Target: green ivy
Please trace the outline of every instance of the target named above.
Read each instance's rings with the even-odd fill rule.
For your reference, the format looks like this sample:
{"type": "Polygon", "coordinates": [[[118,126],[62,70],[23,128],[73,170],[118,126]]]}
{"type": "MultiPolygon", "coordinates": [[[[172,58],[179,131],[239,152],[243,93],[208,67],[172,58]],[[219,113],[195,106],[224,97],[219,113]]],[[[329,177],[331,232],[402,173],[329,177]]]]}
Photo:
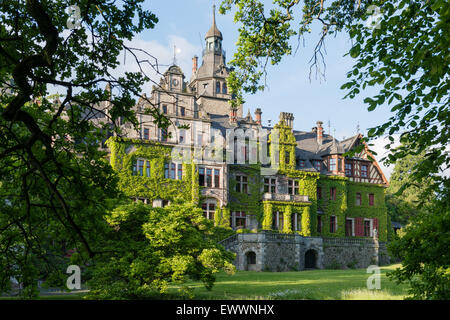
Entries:
{"type": "Polygon", "coordinates": [[[136,139],[129,139],[114,137],[110,137],[106,143],[111,151],[110,156],[110,162],[113,168],[118,172],[119,180],[119,187],[127,196],[132,197],[146,198],[152,201],[156,199],[160,199],[169,200],[175,202],[191,202],[198,204],[199,197],[198,174],[193,163],[182,163],[183,173],[182,180],[168,179],[164,178],[164,164],[171,161],[171,154],[172,148],[152,141],[148,142],[136,139]],[[133,163],[139,158],[145,159],[150,161],[150,176],[147,176],[147,165],[144,161],[144,176],[133,175],[132,169],[133,163]]]}

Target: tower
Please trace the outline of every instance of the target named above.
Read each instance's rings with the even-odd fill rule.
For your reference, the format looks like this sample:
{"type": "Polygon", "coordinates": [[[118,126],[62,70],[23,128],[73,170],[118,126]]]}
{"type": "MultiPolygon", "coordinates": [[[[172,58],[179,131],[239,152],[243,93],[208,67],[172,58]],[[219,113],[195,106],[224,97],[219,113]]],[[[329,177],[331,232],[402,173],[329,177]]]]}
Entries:
{"type": "MultiPolygon", "coordinates": [[[[197,59],[193,58],[193,74],[189,86],[194,93],[200,98],[199,103],[207,113],[228,115],[229,111],[229,106],[228,101],[232,98],[228,91],[226,80],[230,71],[226,64],[226,53],[223,49],[222,45],[223,37],[221,32],[217,27],[215,15],[215,5],[213,5],[212,20],[212,24],[205,36],[205,48],[202,53],[202,64],[197,69],[197,59]]],[[[237,110],[237,117],[242,117],[242,105],[237,110]]]]}

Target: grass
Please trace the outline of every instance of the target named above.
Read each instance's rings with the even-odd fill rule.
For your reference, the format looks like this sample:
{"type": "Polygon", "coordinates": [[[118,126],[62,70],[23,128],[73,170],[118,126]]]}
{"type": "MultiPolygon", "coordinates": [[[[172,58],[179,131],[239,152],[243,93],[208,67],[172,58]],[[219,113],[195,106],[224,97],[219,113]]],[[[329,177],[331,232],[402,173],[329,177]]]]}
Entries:
{"type": "MultiPolygon", "coordinates": [[[[189,282],[188,284],[192,289],[193,299],[202,300],[212,300],[216,299],[231,300],[244,300],[248,299],[255,300],[299,300],[303,299],[312,300],[401,300],[407,296],[408,285],[398,285],[387,278],[386,273],[400,267],[400,264],[393,265],[380,267],[381,271],[381,290],[368,290],[366,285],[368,277],[372,275],[367,273],[365,269],[329,270],[313,270],[293,272],[260,272],[238,271],[235,275],[219,274],[212,290],[206,290],[201,282],[189,282]]],[[[82,299],[84,293],[67,293],[63,294],[42,295],[37,299],[82,299]]],[[[166,298],[175,298],[178,292],[177,287],[172,286],[166,298]]],[[[17,297],[0,297],[0,300],[7,299],[17,299],[17,297]]]]}
{"type": "MultiPolygon", "coordinates": [[[[380,300],[403,299],[407,296],[408,285],[398,285],[387,278],[385,274],[401,265],[381,266],[381,290],[367,290],[367,278],[373,274],[366,273],[366,269],[332,270],[313,270],[294,272],[257,272],[239,271],[234,275],[219,274],[212,290],[208,292],[201,283],[194,282],[188,283],[193,289],[194,299],[280,299],[287,300],[291,299],[326,300],[330,299],[347,300],[380,300]]],[[[176,291],[175,287],[171,290],[176,291]]]]}

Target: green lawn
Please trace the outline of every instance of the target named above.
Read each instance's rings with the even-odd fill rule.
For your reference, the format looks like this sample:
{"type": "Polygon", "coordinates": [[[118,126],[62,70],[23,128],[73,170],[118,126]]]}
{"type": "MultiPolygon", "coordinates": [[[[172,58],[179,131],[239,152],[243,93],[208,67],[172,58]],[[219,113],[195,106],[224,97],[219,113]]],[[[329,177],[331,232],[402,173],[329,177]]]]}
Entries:
{"type": "MultiPolygon", "coordinates": [[[[239,271],[234,275],[219,274],[212,290],[208,292],[200,282],[191,282],[187,284],[193,288],[194,299],[223,299],[227,300],[238,299],[324,299],[365,300],[380,299],[384,300],[395,299],[403,299],[407,294],[408,286],[395,284],[386,277],[386,272],[391,271],[400,266],[400,264],[381,267],[381,290],[368,290],[366,286],[367,278],[373,274],[366,273],[366,269],[328,270],[314,270],[295,272],[257,272],[239,271]]],[[[41,296],[37,299],[82,299],[83,293],[67,293],[66,294],[41,296]]],[[[172,287],[167,298],[174,298],[178,287],[172,287]]],[[[0,297],[0,299],[18,299],[11,297],[0,297]]]]}
{"type": "Polygon", "coordinates": [[[381,290],[368,290],[366,284],[368,277],[373,274],[366,273],[366,269],[332,270],[314,270],[295,272],[257,272],[239,271],[234,275],[218,274],[216,283],[211,291],[207,291],[201,283],[190,283],[194,288],[194,299],[344,299],[348,300],[393,299],[403,299],[407,294],[408,287],[404,285],[398,285],[386,278],[386,272],[391,271],[401,265],[394,265],[381,267],[381,290]]]}

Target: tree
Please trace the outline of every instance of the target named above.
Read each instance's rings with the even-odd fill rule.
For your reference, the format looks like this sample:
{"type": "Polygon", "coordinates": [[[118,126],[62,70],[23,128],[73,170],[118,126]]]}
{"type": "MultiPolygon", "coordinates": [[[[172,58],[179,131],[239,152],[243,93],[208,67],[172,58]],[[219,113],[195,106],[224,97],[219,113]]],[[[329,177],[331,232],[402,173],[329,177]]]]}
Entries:
{"type": "MultiPolygon", "coordinates": [[[[235,269],[232,263],[235,254],[227,251],[213,240],[214,230],[211,222],[204,217],[201,209],[192,204],[173,204],[164,208],[150,208],[142,204],[128,204],[117,207],[106,218],[111,228],[103,246],[107,252],[96,259],[90,291],[88,297],[92,298],[113,299],[134,299],[154,297],[161,293],[167,293],[169,284],[183,284],[189,279],[200,280],[204,283],[206,288],[211,289],[215,279],[215,273],[223,270],[232,274],[235,269]]],[[[185,285],[185,293],[190,293],[185,285]]]]}
{"type": "Polygon", "coordinates": [[[236,97],[234,104],[242,104],[242,92],[254,93],[264,87],[263,79],[266,74],[266,64],[278,64],[284,56],[292,53],[291,39],[297,36],[299,40],[309,32],[313,23],[318,22],[322,27],[322,33],[314,49],[311,68],[316,67],[316,72],[321,72],[320,65],[325,62],[323,58],[323,44],[327,36],[337,32],[347,32],[354,41],[349,53],[356,61],[352,71],[348,72],[349,83],[343,84],[342,89],[349,90],[346,97],[353,98],[369,86],[380,86],[379,94],[364,100],[370,112],[385,103],[391,106],[392,116],[387,122],[369,130],[369,139],[387,134],[391,142],[385,146],[390,149],[394,140],[393,134],[400,133],[400,142],[409,148],[401,147],[392,150],[386,161],[393,163],[411,153],[420,154],[425,151],[422,162],[413,170],[412,175],[417,181],[431,176],[435,183],[430,185],[436,193],[442,190],[442,186],[448,184],[448,178],[438,174],[449,167],[450,161],[446,148],[450,139],[449,82],[449,35],[450,3],[440,0],[419,1],[415,0],[385,0],[371,1],[351,0],[326,2],[321,0],[307,0],[301,6],[298,0],[274,0],[270,11],[266,12],[261,0],[223,0],[220,9],[221,14],[236,8],[235,23],[241,23],[236,53],[230,64],[236,68],[230,75],[228,87],[236,97]],[[368,27],[370,19],[376,23],[368,27]]]}
{"type": "MultiPolygon", "coordinates": [[[[81,260],[90,259],[104,251],[97,244],[108,227],[102,216],[108,208],[108,198],[121,196],[116,186],[118,179],[105,159],[105,153],[97,150],[108,131],[120,135],[117,120],[137,124],[132,108],[143,84],[147,79],[145,72],[127,73],[120,77],[112,76],[113,69],[118,66],[120,51],[126,51],[137,61],[136,53],[142,50],[125,46],[124,42],[146,28],[153,28],[158,20],[154,14],[142,8],[143,0],[115,1],[80,0],[75,2],[62,0],[12,0],[0,2],[0,250],[0,291],[8,290],[10,277],[15,277],[27,287],[20,293],[32,297],[36,292],[36,280],[42,276],[58,278],[61,271],[55,263],[63,261],[66,249],[76,248],[81,260]],[[65,93],[60,98],[48,97],[50,85],[65,93]],[[91,117],[104,119],[94,126],[91,117]]],[[[148,110],[163,127],[167,122],[154,107],[148,110]]],[[[138,61],[140,66],[144,64],[156,67],[149,62],[138,61]]]]}
{"type": "Polygon", "coordinates": [[[409,282],[411,288],[410,293],[414,299],[425,299],[446,300],[450,299],[450,253],[448,249],[450,246],[450,208],[448,198],[434,200],[428,211],[422,212],[412,218],[409,223],[400,234],[399,239],[393,241],[388,248],[390,253],[402,260],[402,266],[388,275],[399,282],[409,282]]]}
{"type": "Polygon", "coordinates": [[[386,205],[388,209],[388,213],[393,221],[396,221],[406,225],[410,218],[417,215],[425,210],[427,206],[430,206],[435,197],[434,193],[424,193],[423,190],[429,190],[432,180],[428,178],[423,180],[420,182],[414,180],[411,176],[411,174],[416,166],[423,160],[423,154],[419,155],[409,155],[397,161],[389,182],[389,186],[386,190],[386,205]]]}

